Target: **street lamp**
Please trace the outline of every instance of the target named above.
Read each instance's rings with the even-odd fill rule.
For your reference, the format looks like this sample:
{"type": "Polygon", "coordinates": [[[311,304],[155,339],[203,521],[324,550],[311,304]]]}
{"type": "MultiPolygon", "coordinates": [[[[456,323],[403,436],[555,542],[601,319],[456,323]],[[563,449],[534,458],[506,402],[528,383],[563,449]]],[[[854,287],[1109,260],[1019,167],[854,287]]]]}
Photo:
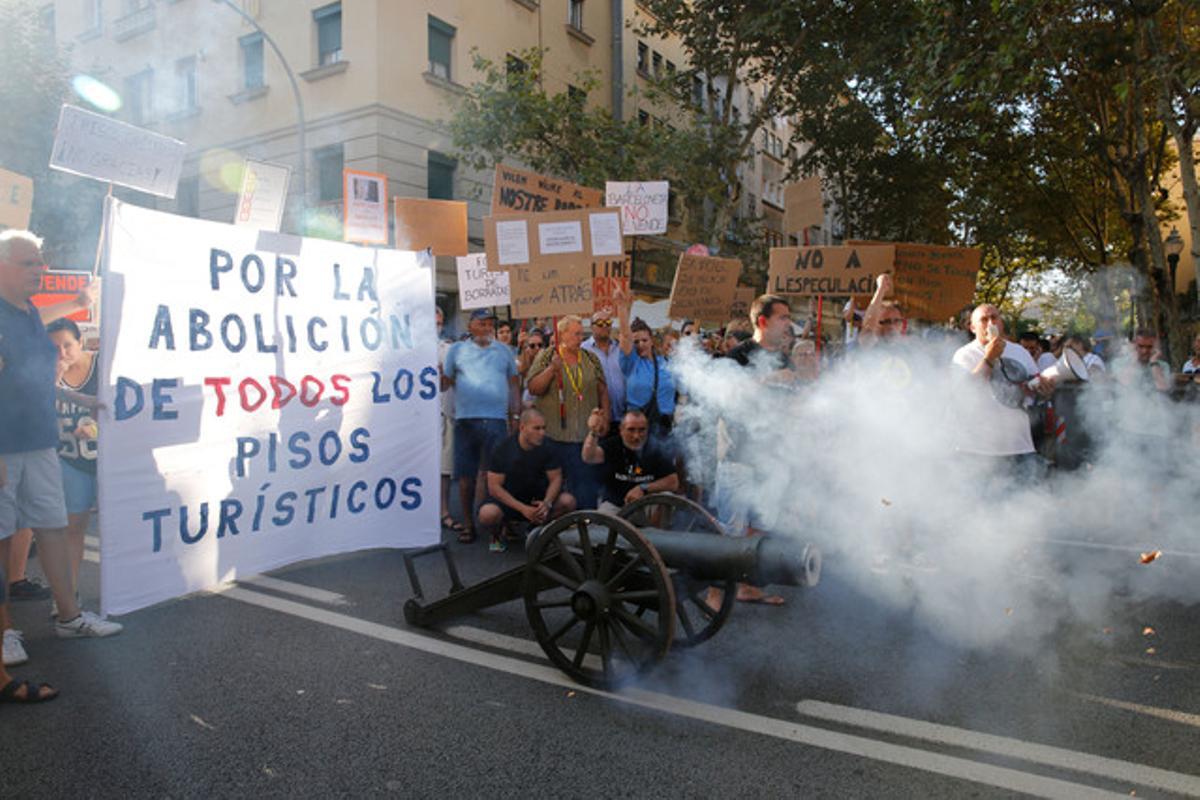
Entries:
{"type": "Polygon", "coordinates": [[[231,0],[213,0],[213,2],[224,5],[231,9],[256,30],[270,46],[279,59],[291,85],[297,110],[298,128],[297,132],[299,155],[298,184],[300,199],[300,213],[296,216],[298,232],[303,232],[304,214],[307,203],[306,126],[303,102],[298,83],[294,74],[282,52],[270,35],[259,25],[257,21],[231,0]]]}
{"type": "Polygon", "coordinates": [[[1171,291],[1175,291],[1176,272],[1179,260],[1184,246],[1184,242],[1176,227],[1173,226],[1169,235],[1164,241],[1164,248],[1169,268],[1171,283],[1171,291]]]}

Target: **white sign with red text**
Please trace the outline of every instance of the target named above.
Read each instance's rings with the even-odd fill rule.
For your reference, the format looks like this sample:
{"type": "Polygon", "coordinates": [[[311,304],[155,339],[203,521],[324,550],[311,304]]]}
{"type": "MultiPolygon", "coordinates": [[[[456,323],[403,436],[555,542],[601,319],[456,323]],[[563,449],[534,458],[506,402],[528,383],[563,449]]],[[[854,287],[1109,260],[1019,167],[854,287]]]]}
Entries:
{"type": "Polygon", "coordinates": [[[257,250],[258,230],[181,217],[112,201],[107,205],[101,359],[99,460],[102,610],[116,615],[305,559],[370,548],[423,546],[438,541],[438,376],[431,259],[423,254],[366,248],[322,239],[296,239],[286,254],[257,250]]]}

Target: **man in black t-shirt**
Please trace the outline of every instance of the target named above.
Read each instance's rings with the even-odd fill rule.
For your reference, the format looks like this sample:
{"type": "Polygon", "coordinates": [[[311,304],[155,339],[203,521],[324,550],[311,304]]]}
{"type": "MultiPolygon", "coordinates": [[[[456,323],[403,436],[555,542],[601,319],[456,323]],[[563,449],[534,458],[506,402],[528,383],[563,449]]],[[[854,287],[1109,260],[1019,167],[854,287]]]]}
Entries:
{"type": "Polygon", "coordinates": [[[625,412],[616,435],[600,441],[598,437],[604,423],[603,412],[598,408],[593,410],[588,421],[589,431],[583,443],[581,455],[583,462],[603,466],[603,486],[598,510],[613,514],[622,506],[653,492],[674,492],[678,490],[679,480],[673,460],[648,442],[649,424],[646,414],[639,409],[630,409],[625,412]]]}
{"type": "Polygon", "coordinates": [[[481,530],[490,535],[490,551],[502,552],[508,548],[499,534],[503,522],[528,522],[539,526],[574,509],[576,503],[573,496],[561,490],[563,483],[562,465],[555,450],[545,443],[546,425],[543,415],[534,408],[524,410],[520,417],[518,433],[499,442],[493,450],[486,466],[487,495],[478,508],[477,520],[481,530]]]}

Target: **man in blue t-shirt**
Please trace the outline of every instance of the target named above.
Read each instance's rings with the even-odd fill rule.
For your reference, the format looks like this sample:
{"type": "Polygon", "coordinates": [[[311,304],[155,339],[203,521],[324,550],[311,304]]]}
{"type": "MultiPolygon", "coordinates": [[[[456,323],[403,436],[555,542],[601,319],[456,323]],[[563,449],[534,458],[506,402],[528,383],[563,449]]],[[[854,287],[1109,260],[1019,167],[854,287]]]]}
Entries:
{"type": "Polygon", "coordinates": [[[516,363],[507,347],[494,342],[495,316],[491,309],[484,308],[473,311],[468,324],[470,339],[455,343],[447,353],[443,369],[443,388],[455,387],[454,476],[459,482],[460,497],[465,519],[465,529],[458,537],[464,544],[475,540],[474,520],[468,511],[476,506],[477,475],[480,471],[483,457],[510,431],[508,420],[515,421],[520,408],[516,363]]]}
{"type": "MultiPolygon", "coordinates": [[[[57,460],[58,426],[55,398],[58,352],[47,336],[39,312],[29,300],[39,290],[46,267],[41,252],[41,239],[26,231],[10,230],[0,233],[0,455],[6,463],[7,481],[0,491],[0,563],[6,563],[10,550],[9,538],[20,528],[33,528],[39,544],[39,558],[51,587],[59,613],[56,632],[61,638],[107,636],[119,632],[122,626],[79,609],[71,574],[71,562],[64,530],[67,520],[61,470],[57,460]]],[[[0,625],[10,631],[6,606],[0,606],[0,625]]]]}

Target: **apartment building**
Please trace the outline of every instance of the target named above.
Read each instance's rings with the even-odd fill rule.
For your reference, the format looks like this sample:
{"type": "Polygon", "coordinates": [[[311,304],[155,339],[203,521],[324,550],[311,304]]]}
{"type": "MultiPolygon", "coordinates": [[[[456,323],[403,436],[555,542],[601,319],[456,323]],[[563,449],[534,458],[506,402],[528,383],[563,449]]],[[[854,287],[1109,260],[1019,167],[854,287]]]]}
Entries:
{"type": "MultiPolygon", "coordinates": [[[[71,53],[73,69],[114,87],[124,101],[115,116],[188,142],[188,157],[175,201],[138,196],[137,202],[208,219],[231,221],[237,197],[238,167],[246,157],[288,165],[293,171],[288,207],[297,208],[303,190],[310,228],[341,219],[343,167],[387,174],[390,194],[467,201],[471,241],[482,246],[482,218],[489,213],[491,173],[480,174],[455,161],[451,143],[440,122],[451,115],[455,99],[478,77],[472,66],[473,51],[501,64],[512,54],[531,47],[545,47],[544,75],[547,91],[566,91],[579,71],[593,70],[602,85],[586,101],[648,124],[666,124],[640,93],[646,79],[687,67],[679,42],[641,37],[635,27],[646,11],[632,0],[164,0],[54,0],[42,12],[59,43],[71,53]]],[[[779,119],[761,133],[759,152],[745,168],[744,214],[763,216],[773,245],[784,243],[782,179],[789,131],[779,119]]],[[[697,102],[731,102],[746,110],[757,100],[752,90],[738,89],[731,99],[718,81],[697,88],[697,102]]],[[[439,259],[438,290],[452,295],[456,283],[452,259],[439,259]]],[[[293,218],[284,227],[299,229],[293,218]]]]}

